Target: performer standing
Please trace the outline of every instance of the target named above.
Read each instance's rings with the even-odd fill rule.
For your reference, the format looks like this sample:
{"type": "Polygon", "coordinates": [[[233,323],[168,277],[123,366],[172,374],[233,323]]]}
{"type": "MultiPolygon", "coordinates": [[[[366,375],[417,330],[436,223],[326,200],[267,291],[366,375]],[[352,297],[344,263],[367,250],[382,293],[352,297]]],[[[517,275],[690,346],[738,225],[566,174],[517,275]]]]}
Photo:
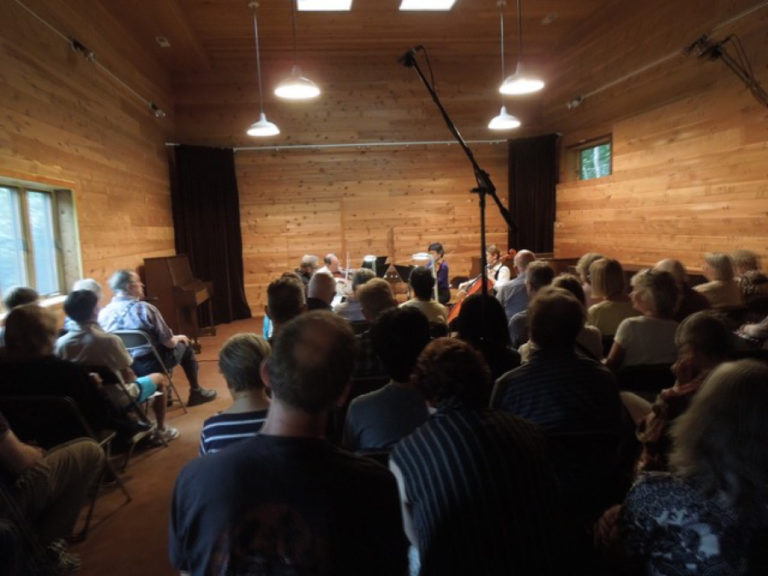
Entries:
{"type": "Polygon", "coordinates": [[[445,305],[450,301],[451,297],[449,282],[449,269],[447,264],[444,259],[444,250],[441,243],[436,242],[429,245],[428,252],[432,258],[437,281],[438,299],[440,303],[445,305]]]}

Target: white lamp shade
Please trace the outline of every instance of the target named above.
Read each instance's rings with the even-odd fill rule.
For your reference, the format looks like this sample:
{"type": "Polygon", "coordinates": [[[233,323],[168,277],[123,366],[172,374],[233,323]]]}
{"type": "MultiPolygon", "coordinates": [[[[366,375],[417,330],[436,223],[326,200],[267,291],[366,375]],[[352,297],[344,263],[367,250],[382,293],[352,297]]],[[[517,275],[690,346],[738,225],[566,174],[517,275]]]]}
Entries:
{"type": "Polygon", "coordinates": [[[510,130],[520,127],[521,123],[516,117],[509,114],[504,106],[502,106],[498,115],[491,119],[487,127],[492,130],[510,130]]]}
{"type": "Polygon", "coordinates": [[[504,80],[499,89],[500,93],[506,95],[521,95],[533,93],[542,89],[545,84],[542,80],[530,74],[525,73],[521,65],[518,64],[516,72],[504,80]]]}
{"type": "Polygon", "coordinates": [[[258,121],[254,123],[248,128],[247,133],[249,136],[256,137],[263,137],[278,135],[280,132],[279,128],[273,123],[268,121],[264,113],[262,112],[258,121]]]}
{"type": "Polygon", "coordinates": [[[317,97],[321,92],[317,85],[309,79],[301,75],[301,69],[297,66],[293,66],[290,77],[280,82],[274,91],[275,95],[281,98],[292,100],[302,100],[311,99],[317,97]]]}

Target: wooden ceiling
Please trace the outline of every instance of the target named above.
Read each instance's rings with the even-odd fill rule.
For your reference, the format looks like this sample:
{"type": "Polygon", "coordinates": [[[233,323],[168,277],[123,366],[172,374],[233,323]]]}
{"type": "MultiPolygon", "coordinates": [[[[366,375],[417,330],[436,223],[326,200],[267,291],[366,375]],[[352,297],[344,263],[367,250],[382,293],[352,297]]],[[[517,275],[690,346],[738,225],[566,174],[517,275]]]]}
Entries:
{"type": "MultiPolygon", "coordinates": [[[[350,13],[297,13],[294,51],[291,0],[261,0],[258,13],[264,87],[267,95],[295,60],[325,91],[322,97],[340,101],[360,94],[355,82],[361,66],[377,67],[381,84],[369,87],[374,91],[394,79],[401,83],[408,73],[395,62],[409,47],[426,46],[443,99],[465,99],[483,109],[469,137],[495,137],[480,124],[497,112],[502,99],[496,90],[501,78],[499,11],[496,0],[457,0],[451,12],[398,12],[399,0],[354,0],[350,13]],[[322,76],[333,69],[332,81],[322,76]]],[[[508,101],[510,109],[524,118],[528,133],[561,129],[562,122],[570,122],[566,103],[577,96],[591,92],[678,51],[726,21],[763,2],[752,0],[523,0],[523,62],[547,81],[547,87],[539,94],[508,101]]],[[[246,0],[164,0],[156,3],[143,0],[99,0],[100,4],[166,69],[177,91],[188,91],[198,77],[232,76],[234,69],[255,76],[255,58],[252,13],[246,0]],[[158,35],[167,38],[171,45],[162,49],[155,40],[158,35]]],[[[594,104],[613,106],[617,89],[630,96],[624,110],[636,108],[653,93],[653,68],[630,83],[607,92],[594,104]]],[[[508,0],[505,6],[506,75],[514,71],[518,36],[515,0],[508,0]]],[[[414,74],[410,80],[414,91],[423,90],[414,74]]],[[[390,138],[414,139],[412,135],[389,134],[390,138]]],[[[678,61],[678,66],[690,68],[699,63],[678,61]]],[[[689,81],[684,72],[680,82],[689,81]]],[[[583,121],[595,121],[584,114],[583,121]]]]}

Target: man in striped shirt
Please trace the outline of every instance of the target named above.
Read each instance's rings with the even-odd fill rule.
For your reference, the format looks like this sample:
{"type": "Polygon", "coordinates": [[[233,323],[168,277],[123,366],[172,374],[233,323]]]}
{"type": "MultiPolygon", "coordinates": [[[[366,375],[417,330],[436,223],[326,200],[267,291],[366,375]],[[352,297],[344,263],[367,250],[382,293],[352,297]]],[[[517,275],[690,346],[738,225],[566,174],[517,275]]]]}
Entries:
{"type": "Polygon", "coordinates": [[[413,376],[417,386],[437,411],[427,422],[396,445],[389,465],[399,482],[406,534],[419,552],[422,576],[442,574],[502,575],[511,574],[558,574],[563,543],[555,479],[546,456],[546,444],[543,434],[536,425],[502,412],[489,412],[484,405],[491,381],[489,370],[477,352],[461,340],[441,338],[427,346],[420,357],[413,376]]]}

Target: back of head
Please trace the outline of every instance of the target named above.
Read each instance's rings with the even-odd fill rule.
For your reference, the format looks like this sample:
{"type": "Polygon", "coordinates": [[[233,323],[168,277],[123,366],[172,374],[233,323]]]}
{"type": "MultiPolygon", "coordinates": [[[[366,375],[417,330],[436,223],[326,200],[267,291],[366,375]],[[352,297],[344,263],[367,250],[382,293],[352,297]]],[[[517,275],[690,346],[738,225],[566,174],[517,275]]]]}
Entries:
{"type": "Polygon", "coordinates": [[[121,292],[127,292],[132,280],[132,271],[127,269],[117,270],[108,281],[111,290],[116,293],[121,292]]]}
{"type": "Polygon", "coordinates": [[[426,317],[420,310],[410,307],[390,309],[381,315],[372,329],[372,336],[374,349],[381,360],[387,374],[396,381],[403,382],[408,380],[419,355],[430,340],[430,330],[429,323],[426,317]]]}
{"type": "Polygon", "coordinates": [[[658,271],[662,271],[670,273],[673,277],[679,289],[681,290],[688,284],[688,277],[687,272],[684,266],[680,261],[672,259],[663,259],[654,266],[653,270],[658,271]]]}
{"type": "Polygon", "coordinates": [[[727,254],[719,253],[707,253],[705,256],[705,261],[712,272],[715,280],[727,282],[733,280],[734,276],[733,266],[730,258],[727,254]]]}
{"type": "Polygon", "coordinates": [[[485,408],[492,381],[490,371],[481,355],[467,343],[461,340],[450,338],[438,338],[427,345],[419,357],[412,376],[413,383],[430,403],[437,406],[456,403],[479,410],[485,408]]]}
{"type": "Polygon", "coordinates": [[[659,318],[668,319],[673,318],[677,304],[679,291],[675,280],[671,274],[667,272],[648,269],[643,269],[632,277],[631,282],[633,289],[637,296],[652,313],[659,318]]]}
{"type": "Polygon", "coordinates": [[[601,258],[593,262],[589,268],[589,277],[593,296],[614,300],[626,294],[626,288],[623,268],[618,260],[601,258]]]}
{"type": "Polygon", "coordinates": [[[301,314],[306,303],[304,289],[303,285],[299,279],[294,277],[283,276],[270,283],[267,289],[267,303],[268,313],[272,321],[279,323],[284,323],[301,314]]]}
{"type": "Polygon", "coordinates": [[[375,273],[371,269],[367,268],[360,268],[354,273],[352,281],[352,286],[353,292],[356,292],[359,286],[361,286],[370,280],[376,277],[375,273]]]}
{"type": "Polygon", "coordinates": [[[521,273],[525,273],[530,264],[536,260],[536,256],[531,250],[524,249],[517,252],[514,257],[514,265],[521,273]]]}
{"type": "Polygon", "coordinates": [[[234,392],[238,392],[253,389],[260,389],[264,387],[260,372],[260,368],[262,361],[268,358],[271,350],[268,342],[262,337],[255,334],[242,333],[230,337],[220,349],[218,362],[220,371],[224,377],[229,388],[234,392]]]}
{"type": "Polygon", "coordinates": [[[388,281],[379,278],[374,278],[363,285],[358,289],[357,296],[364,313],[369,320],[374,320],[387,310],[396,307],[396,303],[392,289],[388,281]]]}
{"type": "Polygon", "coordinates": [[[488,295],[484,299],[482,294],[472,294],[463,301],[456,323],[458,337],[480,350],[484,343],[491,346],[505,347],[510,345],[510,339],[506,315],[503,307],[496,297],[488,295]]]}
{"type": "Polygon", "coordinates": [[[580,279],[575,275],[568,273],[562,273],[555,278],[552,282],[552,286],[554,287],[563,289],[571,293],[584,306],[586,306],[586,297],[580,279]]]}
{"type": "Polygon", "coordinates": [[[752,251],[744,249],[739,249],[731,253],[731,258],[733,265],[740,275],[744,274],[748,271],[760,271],[760,260],[757,254],[752,251]]]}
{"type": "Polygon", "coordinates": [[[75,281],[72,287],[72,291],[87,290],[92,292],[97,295],[97,301],[100,300],[103,294],[102,288],[99,282],[92,278],[86,278],[75,281]]]}
{"type": "Polygon", "coordinates": [[[308,298],[316,298],[329,305],[331,304],[336,293],[336,282],[332,275],[321,273],[314,273],[311,278],[308,285],[307,294],[308,298]]]}
{"type": "Polygon", "coordinates": [[[762,515],[765,522],[765,503],[768,499],[768,421],[765,416],[768,412],[768,366],[756,360],[741,360],[723,364],[713,371],[695,395],[688,410],[674,422],[671,431],[674,447],[670,457],[670,465],[673,471],[685,477],[693,478],[707,491],[724,493],[745,512],[762,515]]]}
{"type": "Polygon", "coordinates": [[[530,263],[526,270],[526,282],[535,293],[551,283],[554,277],[554,271],[546,262],[538,261],[530,263]]]}
{"type": "Polygon", "coordinates": [[[316,255],[304,254],[300,262],[300,268],[307,271],[314,271],[318,266],[319,259],[316,255]]]}
{"type": "Polygon", "coordinates": [[[591,284],[590,271],[591,264],[596,261],[605,257],[599,253],[589,252],[583,255],[578,261],[575,267],[577,273],[584,283],[585,282],[591,284]]]}
{"type": "Polygon", "coordinates": [[[430,300],[433,295],[433,291],[435,283],[435,279],[428,268],[422,266],[413,267],[409,277],[409,284],[413,290],[417,298],[421,300],[430,300]]]}
{"type": "Polygon", "coordinates": [[[29,287],[19,286],[13,286],[6,291],[3,300],[3,304],[6,311],[9,311],[19,306],[38,303],[39,298],[39,294],[33,289],[29,287]]]}
{"type": "Polygon", "coordinates": [[[353,332],[347,321],[327,311],[313,311],[297,317],[284,326],[273,345],[272,353],[266,364],[273,396],[284,404],[311,414],[318,414],[331,409],[341,396],[350,379],[356,355],[356,340],[353,332]]]}
{"type": "Polygon", "coordinates": [[[67,316],[79,324],[82,324],[92,319],[98,303],[98,297],[93,291],[82,289],[84,290],[76,290],[70,293],[66,298],[64,302],[64,310],[67,316]]]}
{"type": "Polygon", "coordinates": [[[28,304],[15,307],[6,317],[5,326],[5,339],[6,351],[11,358],[20,359],[33,359],[51,354],[58,331],[57,319],[55,314],[51,311],[34,304],[28,304]]]}
{"type": "Polygon", "coordinates": [[[723,321],[718,317],[707,311],[700,311],[689,316],[682,321],[676,330],[675,341],[676,346],[679,350],[685,346],[690,346],[698,354],[704,358],[716,361],[726,358],[730,353],[732,345],[731,334],[723,321]]]}
{"type": "Polygon", "coordinates": [[[561,288],[545,287],[537,295],[529,306],[529,321],[531,340],[539,348],[543,350],[573,350],[576,339],[585,322],[585,311],[583,305],[569,292],[561,288]]]}

